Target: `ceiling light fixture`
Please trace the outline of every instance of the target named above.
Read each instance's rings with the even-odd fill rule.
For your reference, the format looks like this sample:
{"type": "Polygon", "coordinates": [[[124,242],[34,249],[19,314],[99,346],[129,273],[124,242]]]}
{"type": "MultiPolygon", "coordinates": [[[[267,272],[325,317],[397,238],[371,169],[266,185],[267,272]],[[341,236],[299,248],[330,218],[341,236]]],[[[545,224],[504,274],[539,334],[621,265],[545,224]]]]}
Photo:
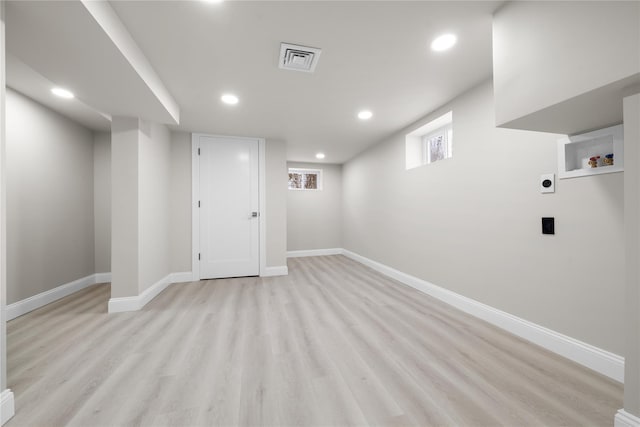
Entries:
{"type": "Polygon", "coordinates": [[[325,158],[325,154],[323,153],[317,153],[316,156],[317,159],[321,159],[320,160],[325,158]]]}
{"type": "Polygon", "coordinates": [[[206,3],[217,4],[221,3],[225,0],[201,0],[204,1],[206,3]]]}
{"type": "Polygon", "coordinates": [[[371,111],[366,110],[358,113],[358,118],[362,120],[367,120],[371,118],[372,118],[373,114],[371,111]]]}
{"type": "Polygon", "coordinates": [[[453,34],[444,34],[434,39],[431,45],[431,49],[435,51],[444,51],[449,49],[455,45],[457,41],[457,37],[453,34]]]}
{"type": "Polygon", "coordinates": [[[63,88],[57,87],[51,88],[51,92],[55,95],[59,97],[67,99],[70,99],[74,98],[74,94],[68,90],[63,88]]]}
{"type": "Polygon", "coordinates": [[[230,105],[234,105],[238,103],[239,101],[238,97],[232,94],[223,94],[221,98],[222,102],[223,102],[230,105]]]}

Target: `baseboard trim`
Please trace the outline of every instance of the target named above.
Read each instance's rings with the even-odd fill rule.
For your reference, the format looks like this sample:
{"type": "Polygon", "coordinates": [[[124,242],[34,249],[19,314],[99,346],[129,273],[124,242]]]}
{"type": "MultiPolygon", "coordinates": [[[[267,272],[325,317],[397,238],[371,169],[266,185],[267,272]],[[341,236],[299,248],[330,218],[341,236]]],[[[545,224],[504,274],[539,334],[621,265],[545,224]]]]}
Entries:
{"type": "Polygon", "coordinates": [[[0,393],[0,426],[3,425],[10,419],[14,416],[15,412],[14,394],[10,389],[6,389],[0,393]]]}
{"type": "Polygon", "coordinates": [[[140,295],[128,297],[110,298],[108,305],[108,313],[119,313],[124,312],[137,311],[141,309],[163,291],[171,284],[172,274],[169,274],[143,291],[140,295]]]}
{"type": "Polygon", "coordinates": [[[175,283],[179,283],[192,282],[193,280],[193,276],[192,272],[179,272],[177,273],[171,273],[170,276],[170,281],[172,284],[175,283]]]}
{"type": "Polygon", "coordinates": [[[624,409],[620,409],[615,416],[614,423],[614,427],[640,427],[640,418],[636,416],[625,411],[624,409]]]}
{"type": "Polygon", "coordinates": [[[124,312],[137,311],[141,309],[163,291],[171,284],[177,283],[192,282],[193,272],[179,272],[169,274],[143,291],[140,295],[128,297],[110,298],[108,305],[108,313],[119,313],[124,312]]]}
{"type": "Polygon", "coordinates": [[[7,321],[11,320],[65,297],[97,283],[110,282],[110,273],[99,273],[87,276],[65,284],[17,302],[6,306],[6,317],[7,321]]]}
{"type": "Polygon", "coordinates": [[[341,248],[331,248],[327,249],[321,249],[305,250],[287,251],[287,258],[309,257],[320,256],[337,255],[342,254],[344,250],[341,248]]]}
{"type": "Polygon", "coordinates": [[[112,279],[111,280],[112,275],[110,271],[105,273],[96,273],[95,276],[95,283],[110,283],[112,279]]]}
{"type": "Polygon", "coordinates": [[[436,298],[465,312],[490,323],[505,330],[608,377],[622,383],[624,379],[624,358],[620,356],[541,326],[443,288],[347,250],[342,250],[343,255],[402,283],[436,298]]]}
{"type": "Polygon", "coordinates": [[[266,267],[262,273],[261,272],[260,277],[265,277],[284,276],[288,275],[288,267],[286,266],[276,266],[272,267],[266,267]]]}

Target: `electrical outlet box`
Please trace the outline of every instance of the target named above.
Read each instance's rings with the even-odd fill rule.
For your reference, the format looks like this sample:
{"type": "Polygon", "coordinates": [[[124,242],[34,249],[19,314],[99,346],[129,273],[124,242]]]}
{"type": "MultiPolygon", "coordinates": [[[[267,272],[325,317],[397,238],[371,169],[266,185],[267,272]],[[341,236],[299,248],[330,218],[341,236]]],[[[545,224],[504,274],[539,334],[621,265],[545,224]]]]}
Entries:
{"type": "Polygon", "coordinates": [[[556,174],[553,173],[549,174],[545,174],[541,175],[540,180],[540,189],[541,193],[554,193],[555,191],[555,175],[556,174]]]}

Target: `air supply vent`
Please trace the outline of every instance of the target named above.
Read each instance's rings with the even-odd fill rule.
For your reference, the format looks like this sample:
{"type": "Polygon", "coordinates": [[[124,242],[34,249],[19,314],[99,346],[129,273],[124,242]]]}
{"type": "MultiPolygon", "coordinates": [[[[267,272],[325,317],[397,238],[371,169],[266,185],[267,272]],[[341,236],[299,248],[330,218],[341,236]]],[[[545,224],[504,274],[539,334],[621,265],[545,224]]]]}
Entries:
{"type": "Polygon", "coordinates": [[[279,68],[295,71],[299,71],[312,73],[314,71],[321,53],[321,49],[285,43],[281,43],[281,46],[279,62],[279,68]]]}

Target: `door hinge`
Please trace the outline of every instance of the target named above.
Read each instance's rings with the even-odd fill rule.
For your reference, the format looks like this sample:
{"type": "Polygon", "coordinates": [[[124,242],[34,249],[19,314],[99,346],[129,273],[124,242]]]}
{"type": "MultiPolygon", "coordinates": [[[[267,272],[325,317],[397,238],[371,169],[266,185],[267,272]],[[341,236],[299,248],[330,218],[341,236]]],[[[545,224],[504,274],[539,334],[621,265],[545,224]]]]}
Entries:
{"type": "Polygon", "coordinates": [[[199,252],[198,256],[198,260],[201,260],[201,255],[199,252]]]}
{"type": "Polygon", "coordinates": [[[201,205],[201,201],[198,201],[198,206],[200,209],[201,205]]]}
{"type": "Polygon", "coordinates": [[[202,154],[201,153],[200,148],[198,148],[198,155],[202,154]]]}

